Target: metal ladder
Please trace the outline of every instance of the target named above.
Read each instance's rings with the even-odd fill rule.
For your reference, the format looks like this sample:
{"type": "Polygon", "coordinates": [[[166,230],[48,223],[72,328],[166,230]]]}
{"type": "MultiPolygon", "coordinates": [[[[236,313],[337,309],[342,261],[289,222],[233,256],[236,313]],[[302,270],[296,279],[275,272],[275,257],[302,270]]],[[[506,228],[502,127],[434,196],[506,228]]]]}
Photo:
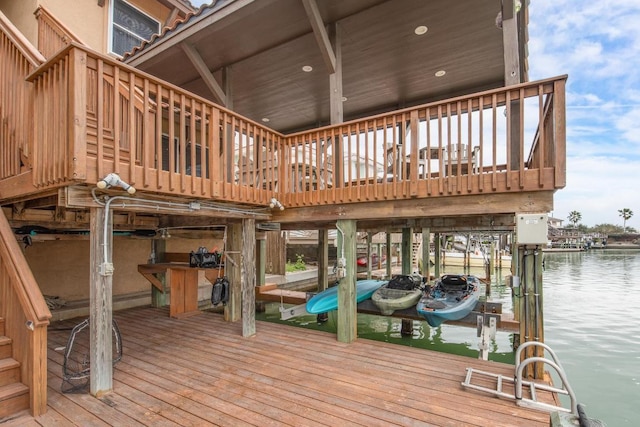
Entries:
{"type": "Polygon", "coordinates": [[[520,345],[515,356],[516,361],[514,378],[507,377],[502,375],[479,370],[472,368],[466,368],[467,373],[465,381],[461,383],[463,387],[490,393],[496,396],[516,400],[516,405],[543,410],[550,412],[557,411],[565,412],[578,415],[578,407],[574,393],[567,380],[565,372],[555,354],[550,347],[543,343],[532,341],[520,345]],[[523,370],[528,365],[535,362],[540,362],[545,363],[554,368],[561,380],[561,387],[556,387],[549,385],[536,383],[522,379],[523,370]],[[571,401],[571,409],[538,401],[536,391],[541,390],[559,394],[568,395],[571,401]],[[544,357],[530,357],[520,362],[520,357],[523,350],[532,346],[539,346],[547,350],[551,356],[553,360],[550,360],[544,357]],[[476,384],[472,384],[472,375],[488,377],[496,379],[496,388],[494,389],[482,386],[476,384]],[[505,382],[510,384],[514,384],[515,394],[510,394],[504,391],[502,386],[505,382]],[[523,387],[529,387],[530,398],[523,397],[523,387]]]}

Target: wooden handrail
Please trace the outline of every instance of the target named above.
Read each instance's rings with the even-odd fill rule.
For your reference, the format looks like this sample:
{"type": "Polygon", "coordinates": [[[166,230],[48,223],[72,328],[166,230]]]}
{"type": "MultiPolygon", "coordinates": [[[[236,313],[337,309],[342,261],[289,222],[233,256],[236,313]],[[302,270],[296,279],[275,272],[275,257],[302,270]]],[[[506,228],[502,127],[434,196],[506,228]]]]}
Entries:
{"type": "Polygon", "coordinates": [[[34,13],[38,22],[38,49],[45,57],[49,57],[67,45],[72,41],[85,45],[77,35],[57,19],[44,7],[40,5],[34,13]]]}
{"type": "Polygon", "coordinates": [[[0,216],[0,256],[4,269],[15,289],[27,318],[33,322],[35,326],[47,325],[51,316],[50,311],[34,277],[11,228],[4,214],[4,210],[0,216]]]}
{"type": "Polygon", "coordinates": [[[3,211],[0,214],[0,296],[0,315],[5,321],[5,335],[13,340],[13,358],[21,364],[21,382],[29,387],[29,404],[30,412],[34,417],[46,413],[47,403],[47,329],[51,315],[43,296],[11,229],[3,211]]]}
{"type": "Polygon", "coordinates": [[[0,10],[0,31],[4,32],[12,42],[29,61],[35,68],[46,61],[45,57],[35,48],[0,10]]]}

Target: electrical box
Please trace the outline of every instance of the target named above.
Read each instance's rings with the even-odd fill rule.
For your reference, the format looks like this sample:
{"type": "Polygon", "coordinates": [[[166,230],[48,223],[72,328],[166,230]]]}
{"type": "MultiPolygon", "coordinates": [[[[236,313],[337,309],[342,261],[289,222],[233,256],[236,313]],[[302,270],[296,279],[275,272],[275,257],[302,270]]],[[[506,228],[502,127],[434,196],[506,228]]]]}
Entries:
{"type": "Polygon", "coordinates": [[[516,243],[525,245],[527,244],[536,245],[546,245],[548,241],[548,229],[547,214],[516,214],[516,243]]]}

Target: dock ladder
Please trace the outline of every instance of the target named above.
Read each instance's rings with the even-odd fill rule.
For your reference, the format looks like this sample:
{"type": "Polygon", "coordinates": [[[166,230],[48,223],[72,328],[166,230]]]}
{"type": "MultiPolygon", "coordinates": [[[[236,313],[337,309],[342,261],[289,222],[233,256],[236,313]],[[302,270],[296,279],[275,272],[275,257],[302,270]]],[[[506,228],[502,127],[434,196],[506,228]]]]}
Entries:
{"type": "Polygon", "coordinates": [[[558,411],[578,415],[578,407],[574,393],[567,380],[565,372],[553,351],[545,343],[530,341],[519,346],[515,356],[516,361],[514,378],[470,368],[467,368],[465,381],[461,383],[463,387],[490,393],[496,396],[516,400],[517,405],[551,412],[558,411]],[[527,381],[522,379],[524,368],[535,361],[545,363],[554,368],[561,380],[561,387],[527,381]],[[571,401],[571,409],[537,401],[537,390],[545,391],[569,396],[571,401]],[[520,358],[523,350],[532,346],[540,346],[548,351],[553,360],[542,357],[530,357],[520,362],[520,358]],[[471,383],[474,375],[478,378],[482,376],[496,379],[496,385],[495,389],[471,383]],[[503,383],[514,384],[514,394],[507,393],[503,389],[503,383]],[[528,387],[530,398],[523,397],[523,387],[528,387]]]}

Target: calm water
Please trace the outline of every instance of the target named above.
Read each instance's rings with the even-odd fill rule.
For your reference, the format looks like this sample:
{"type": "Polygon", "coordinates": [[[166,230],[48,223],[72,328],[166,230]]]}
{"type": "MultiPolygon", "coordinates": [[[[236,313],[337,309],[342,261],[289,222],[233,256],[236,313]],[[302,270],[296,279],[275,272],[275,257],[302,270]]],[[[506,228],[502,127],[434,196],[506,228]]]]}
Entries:
{"type": "MultiPolygon", "coordinates": [[[[563,366],[579,403],[585,404],[588,417],[604,421],[608,427],[640,425],[640,280],[640,250],[602,250],[578,253],[545,253],[544,306],[545,342],[554,350],[563,366]]],[[[475,328],[456,327],[445,324],[433,329],[425,322],[414,321],[413,336],[405,337],[400,334],[401,319],[381,316],[358,315],[359,337],[474,357],[478,357],[478,341],[475,328]]],[[[490,360],[513,363],[512,334],[499,331],[491,344],[490,360]]],[[[512,310],[511,291],[502,275],[493,277],[489,300],[503,303],[503,313],[512,310]]],[[[326,323],[317,324],[315,316],[303,316],[284,323],[310,328],[335,332],[335,316],[331,315],[326,323]]],[[[278,322],[278,304],[270,305],[264,318],[278,322]]],[[[472,274],[484,276],[483,272],[471,270],[472,274]]]]}

